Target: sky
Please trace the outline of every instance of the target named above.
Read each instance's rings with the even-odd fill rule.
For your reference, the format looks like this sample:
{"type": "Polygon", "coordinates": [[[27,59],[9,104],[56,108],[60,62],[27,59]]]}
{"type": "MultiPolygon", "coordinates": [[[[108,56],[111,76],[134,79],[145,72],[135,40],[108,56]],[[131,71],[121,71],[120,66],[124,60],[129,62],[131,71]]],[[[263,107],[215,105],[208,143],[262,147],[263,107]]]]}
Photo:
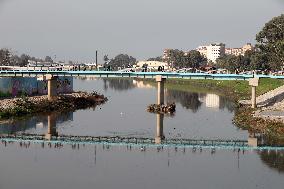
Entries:
{"type": "Polygon", "coordinates": [[[121,53],[130,55],[140,60],[161,56],[165,48],[179,49],[186,51],[194,49],[198,46],[216,42],[223,42],[228,47],[240,47],[248,42],[255,44],[255,36],[269,20],[284,13],[284,0],[79,0],[0,0],[0,48],[9,48],[15,53],[20,54],[25,53],[37,57],[51,56],[57,60],[68,60],[90,62],[95,60],[95,51],[98,50],[98,61],[102,63],[103,55],[108,54],[110,59],[121,53]]]}

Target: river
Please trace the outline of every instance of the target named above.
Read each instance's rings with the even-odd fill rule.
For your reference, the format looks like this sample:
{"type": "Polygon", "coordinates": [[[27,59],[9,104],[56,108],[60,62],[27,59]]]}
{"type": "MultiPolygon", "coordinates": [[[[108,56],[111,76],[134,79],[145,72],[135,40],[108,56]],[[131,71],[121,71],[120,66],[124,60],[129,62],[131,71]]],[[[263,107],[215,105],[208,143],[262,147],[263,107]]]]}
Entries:
{"type": "MultiPolygon", "coordinates": [[[[0,146],[0,188],[82,188],[116,188],[120,189],[141,188],[201,188],[237,188],[283,188],[284,151],[253,150],[212,148],[176,148],[168,146],[161,148],[153,146],[140,146],[97,144],[90,144],[72,145],[66,144],[58,146],[36,143],[3,142],[0,146]]],[[[157,115],[146,111],[147,105],[156,102],[156,87],[150,83],[128,79],[82,79],[76,78],[74,82],[74,90],[89,91],[96,91],[107,96],[109,100],[104,104],[93,109],[80,110],[56,115],[56,131],[60,134],[82,136],[110,136],[141,137],[154,138],[156,134],[157,115]]],[[[234,104],[228,98],[211,93],[199,93],[166,88],[166,101],[177,103],[175,115],[163,117],[163,131],[165,138],[216,139],[248,140],[249,133],[236,127],[232,122],[234,111],[234,104]]],[[[0,132],[5,133],[45,134],[47,130],[47,115],[41,115],[28,118],[12,124],[0,125],[0,132]]]]}

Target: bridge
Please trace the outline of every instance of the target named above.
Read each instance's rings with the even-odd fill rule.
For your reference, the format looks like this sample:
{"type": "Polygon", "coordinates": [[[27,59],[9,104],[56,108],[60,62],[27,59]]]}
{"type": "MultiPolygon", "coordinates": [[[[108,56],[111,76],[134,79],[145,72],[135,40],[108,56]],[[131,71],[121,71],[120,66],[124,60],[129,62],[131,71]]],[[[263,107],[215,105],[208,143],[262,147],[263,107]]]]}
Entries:
{"type": "Polygon", "coordinates": [[[56,94],[57,76],[79,76],[102,77],[114,77],[145,78],[156,78],[158,85],[158,104],[163,103],[164,93],[164,82],[166,78],[192,79],[203,79],[226,80],[248,80],[249,84],[252,88],[252,95],[251,100],[252,108],[256,108],[256,88],[259,82],[259,78],[267,78],[284,79],[284,76],[264,75],[227,74],[219,74],[197,73],[188,73],[166,72],[131,72],[109,71],[75,71],[63,70],[59,71],[49,70],[0,70],[0,77],[42,77],[42,79],[48,81],[48,96],[49,100],[51,100],[58,95],[56,94]]]}
{"type": "Polygon", "coordinates": [[[21,76],[19,77],[28,76],[32,77],[49,75],[56,76],[82,76],[105,77],[121,77],[144,78],[155,78],[158,74],[165,78],[171,78],[194,79],[206,79],[227,80],[247,80],[254,77],[263,78],[267,78],[284,79],[284,76],[280,75],[263,75],[231,74],[220,74],[198,73],[188,73],[166,72],[131,72],[109,71],[71,71],[65,70],[61,71],[43,70],[0,70],[0,77],[14,77],[21,76]]]}

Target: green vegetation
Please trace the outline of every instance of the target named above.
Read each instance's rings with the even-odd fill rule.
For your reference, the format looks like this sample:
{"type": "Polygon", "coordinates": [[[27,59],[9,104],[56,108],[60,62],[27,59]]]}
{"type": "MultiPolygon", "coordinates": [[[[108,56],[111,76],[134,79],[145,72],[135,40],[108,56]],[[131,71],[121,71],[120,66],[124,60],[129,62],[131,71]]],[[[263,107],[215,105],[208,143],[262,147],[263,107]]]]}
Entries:
{"type": "Polygon", "coordinates": [[[257,46],[261,53],[267,55],[268,59],[268,63],[269,63],[272,69],[278,69],[283,67],[284,59],[284,50],[283,52],[284,46],[284,14],[281,15],[277,17],[275,17],[267,23],[265,25],[261,31],[256,35],[256,39],[258,43],[257,46]]]}
{"type": "MultiPolygon", "coordinates": [[[[248,84],[248,81],[238,80],[197,80],[191,79],[187,80],[183,79],[167,79],[166,82],[166,86],[171,89],[173,89],[185,91],[197,92],[202,93],[213,92],[219,95],[225,95],[235,100],[245,99],[249,99],[251,94],[251,88],[248,84]]],[[[267,78],[261,78],[260,81],[259,87],[257,87],[257,94],[258,96],[267,92],[283,85],[284,85],[284,80],[273,79],[267,78]]],[[[153,85],[155,84],[153,81],[153,85]]]]}
{"type": "Polygon", "coordinates": [[[180,50],[176,49],[169,49],[167,54],[168,54],[164,61],[168,62],[171,66],[178,69],[183,68],[198,68],[201,66],[202,66],[206,65],[207,61],[207,59],[197,51],[196,50],[192,50],[186,53],[180,50]]]}
{"type": "Polygon", "coordinates": [[[12,95],[11,94],[2,92],[0,90],[0,98],[8,97],[12,95]]]}
{"type": "Polygon", "coordinates": [[[238,127],[253,133],[260,133],[265,134],[266,138],[266,142],[270,145],[283,145],[284,143],[284,124],[281,122],[270,120],[265,120],[261,118],[255,117],[253,116],[254,110],[254,109],[244,106],[240,106],[242,107],[238,107],[235,113],[234,120],[233,119],[234,122],[238,127]]]}
{"type": "Polygon", "coordinates": [[[105,70],[109,71],[112,70],[118,70],[120,67],[120,69],[129,68],[133,66],[136,63],[136,59],[133,57],[126,54],[120,54],[116,56],[112,59],[110,59],[109,60],[108,55],[105,55],[103,59],[105,63],[104,62],[104,66],[105,70]]]}

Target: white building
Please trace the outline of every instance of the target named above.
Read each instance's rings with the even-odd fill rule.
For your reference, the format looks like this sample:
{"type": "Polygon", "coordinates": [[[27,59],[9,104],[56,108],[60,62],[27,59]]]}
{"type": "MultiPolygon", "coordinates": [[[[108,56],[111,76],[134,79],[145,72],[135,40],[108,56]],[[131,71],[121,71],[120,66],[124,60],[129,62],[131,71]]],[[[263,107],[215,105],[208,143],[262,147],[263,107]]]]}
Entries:
{"type": "Polygon", "coordinates": [[[207,46],[199,46],[196,50],[206,57],[209,60],[215,63],[216,63],[216,59],[225,54],[225,44],[221,43],[213,43],[207,46]]]}
{"type": "Polygon", "coordinates": [[[147,69],[152,70],[158,70],[159,66],[163,67],[165,69],[163,70],[168,70],[169,68],[169,67],[168,63],[164,62],[156,61],[140,61],[136,64],[136,68],[141,68],[144,66],[142,65],[147,65],[147,69]]]}
{"type": "Polygon", "coordinates": [[[207,59],[212,61],[212,62],[216,63],[216,59],[225,54],[225,44],[219,43],[217,44],[211,44],[208,46],[207,47],[207,59]]]}

